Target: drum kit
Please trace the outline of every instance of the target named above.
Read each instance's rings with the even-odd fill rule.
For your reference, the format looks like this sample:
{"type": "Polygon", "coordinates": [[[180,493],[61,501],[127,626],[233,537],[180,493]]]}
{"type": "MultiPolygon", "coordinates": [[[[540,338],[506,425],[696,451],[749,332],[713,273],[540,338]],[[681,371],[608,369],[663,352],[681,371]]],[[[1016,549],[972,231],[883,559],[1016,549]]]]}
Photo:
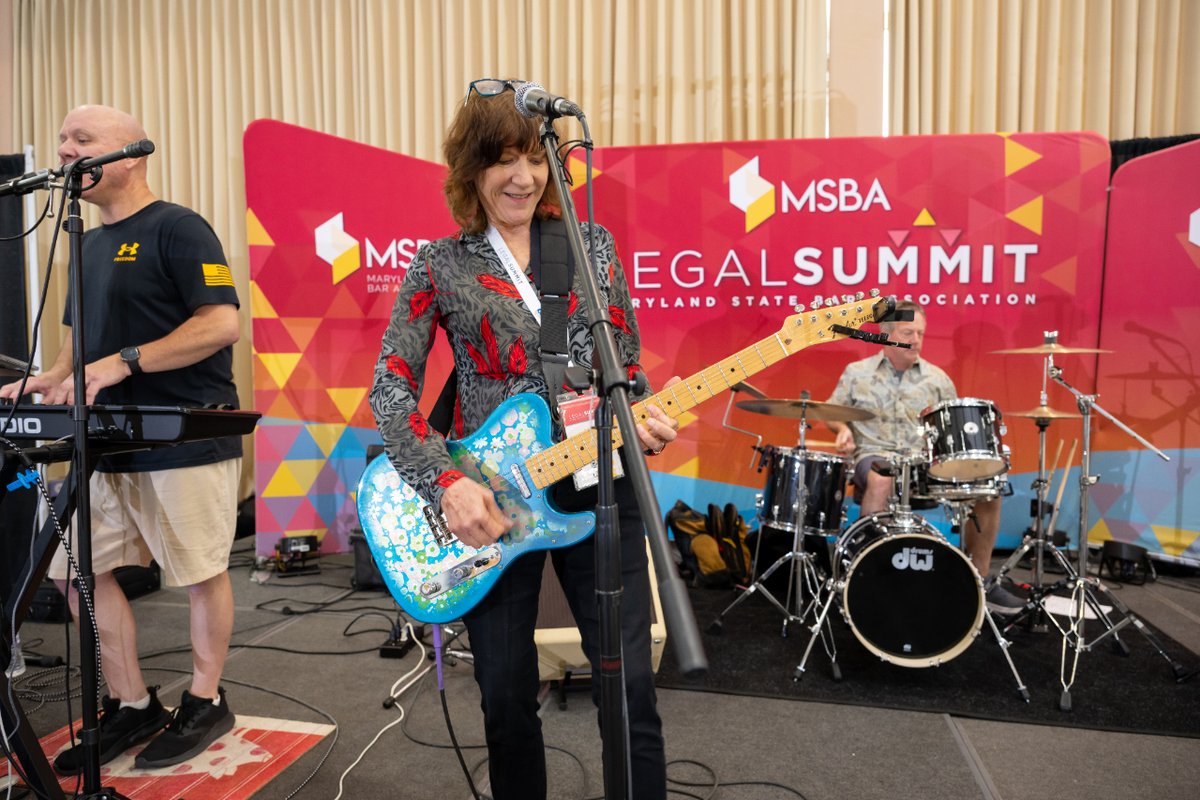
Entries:
{"type": "MultiPolygon", "coordinates": [[[[881,660],[916,669],[943,664],[965,652],[987,622],[1014,678],[1019,694],[1028,703],[1030,696],[1008,652],[1010,643],[1003,632],[985,603],[985,583],[969,558],[916,509],[944,507],[959,530],[965,530],[977,503],[1012,493],[1008,485],[1009,453],[1001,438],[1007,432],[999,408],[989,400],[962,397],[932,406],[921,414],[924,448],[892,456],[881,471],[895,478],[887,512],[868,514],[845,527],[844,494],[852,471],[847,458],[811,448],[834,445],[806,439],[810,421],[851,423],[875,417],[869,410],[811,400],[805,391],[799,399],[772,399],[747,384],[737,385],[754,396],[735,404],[744,411],[797,420],[799,433],[795,447],[753,445],[759,470],[767,469],[766,483],[758,498],[760,528],[754,556],[755,577],[709,626],[710,633],[721,634],[726,616],[749,597],[759,593],[783,615],[783,637],[793,622],[807,627],[811,635],[793,678],[800,681],[816,640],[820,637],[836,681],[842,678],[828,616],[834,604],[858,641],[881,660]],[[770,530],[791,534],[791,548],[760,573],[759,550],[770,530]],[[772,574],[788,566],[787,596],[781,601],[765,585],[772,574]]],[[[1060,346],[1055,332],[1040,346],[995,352],[1000,354],[1038,354],[1047,360],[1039,406],[1009,416],[1032,419],[1039,428],[1038,476],[1033,485],[1037,498],[1034,528],[994,577],[997,582],[1031,550],[1035,552],[1031,598],[1017,618],[1033,626],[1046,618],[1044,600],[1055,590],[1069,585],[1077,615],[1068,628],[1051,619],[1075,654],[1092,646],[1082,638],[1083,605],[1090,607],[1107,629],[1097,641],[1111,635],[1119,644],[1118,629],[1133,621],[1163,657],[1171,660],[1152,635],[1118,600],[1114,605],[1124,617],[1115,625],[1091,592],[1100,582],[1086,577],[1086,533],[1081,520],[1079,569],[1075,569],[1048,537],[1042,520],[1049,482],[1045,467],[1045,431],[1054,420],[1084,418],[1084,460],[1081,479],[1082,505],[1086,506],[1088,417],[1095,401],[1068,386],[1053,363],[1053,355],[1105,351],[1060,346]],[[1080,413],[1052,409],[1047,402],[1046,377],[1065,386],[1080,399],[1080,413]],[[1046,557],[1057,561],[1064,579],[1049,587],[1043,583],[1043,564],[1046,557]]],[[[1060,708],[1070,709],[1066,661],[1064,656],[1060,708]]],[[[1172,662],[1177,677],[1184,668],[1172,662]]]]}

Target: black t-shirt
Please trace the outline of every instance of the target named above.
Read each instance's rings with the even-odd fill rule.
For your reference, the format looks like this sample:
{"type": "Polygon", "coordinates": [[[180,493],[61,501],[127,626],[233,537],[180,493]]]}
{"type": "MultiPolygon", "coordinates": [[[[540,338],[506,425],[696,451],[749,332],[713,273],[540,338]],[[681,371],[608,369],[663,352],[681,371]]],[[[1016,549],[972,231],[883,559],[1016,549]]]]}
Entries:
{"type": "MultiPolygon", "coordinates": [[[[86,232],[82,244],[86,363],[164,337],[189,319],[200,306],[212,304],[239,304],[229,267],[217,236],[201,216],[181,206],[157,200],[130,217],[86,232]]],[[[172,371],[134,374],[97,394],[96,404],[204,407],[220,405],[237,408],[238,398],[232,375],[232,347],[227,347],[192,365],[172,371]]],[[[234,436],[105,457],[96,468],[112,472],[135,472],[199,465],[242,456],[241,438],[234,436]]],[[[71,326],[71,287],[63,322],[71,326]]]]}

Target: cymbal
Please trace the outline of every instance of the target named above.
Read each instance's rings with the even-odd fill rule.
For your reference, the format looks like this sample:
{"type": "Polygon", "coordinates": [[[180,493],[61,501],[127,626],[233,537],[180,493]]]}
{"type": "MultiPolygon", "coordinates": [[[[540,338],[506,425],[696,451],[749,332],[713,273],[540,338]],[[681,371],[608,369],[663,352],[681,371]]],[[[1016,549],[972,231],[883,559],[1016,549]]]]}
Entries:
{"type": "Polygon", "coordinates": [[[1053,342],[1043,344],[1033,347],[989,351],[993,354],[1031,354],[1046,355],[1092,353],[1111,353],[1111,350],[1092,348],[1069,347],[1053,342]]]}
{"type": "Polygon", "coordinates": [[[741,401],[736,404],[739,408],[756,413],[796,419],[803,417],[809,420],[846,422],[872,419],[876,416],[873,412],[857,408],[824,402],[790,399],[764,399],[741,401]]]}
{"type": "Polygon", "coordinates": [[[1040,406],[1028,411],[1020,412],[1009,412],[1005,416],[1040,419],[1080,418],[1080,414],[1075,412],[1065,411],[1060,411],[1047,406],[1040,406]]]}

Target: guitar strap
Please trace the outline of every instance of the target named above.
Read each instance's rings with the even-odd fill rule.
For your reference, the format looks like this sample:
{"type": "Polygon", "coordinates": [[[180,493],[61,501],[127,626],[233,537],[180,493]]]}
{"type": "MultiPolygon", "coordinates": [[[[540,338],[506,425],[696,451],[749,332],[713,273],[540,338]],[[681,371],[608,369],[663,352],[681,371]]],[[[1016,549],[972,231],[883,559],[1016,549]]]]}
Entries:
{"type": "MultiPolygon", "coordinates": [[[[560,219],[554,218],[539,220],[535,218],[532,223],[531,236],[530,265],[541,302],[541,320],[540,353],[552,408],[557,412],[557,398],[564,390],[566,368],[571,365],[569,353],[567,317],[574,274],[574,263],[567,240],[565,223],[560,219]]],[[[429,426],[446,437],[452,426],[457,389],[457,369],[450,373],[429,416],[429,426]]]]}
{"type": "Polygon", "coordinates": [[[541,330],[539,340],[540,354],[552,409],[557,413],[557,398],[566,390],[565,373],[571,362],[569,352],[567,319],[574,266],[566,234],[566,225],[562,219],[550,218],[544,220],[534,220],[532,229],[530,263],[542,306],[541,330]]]}

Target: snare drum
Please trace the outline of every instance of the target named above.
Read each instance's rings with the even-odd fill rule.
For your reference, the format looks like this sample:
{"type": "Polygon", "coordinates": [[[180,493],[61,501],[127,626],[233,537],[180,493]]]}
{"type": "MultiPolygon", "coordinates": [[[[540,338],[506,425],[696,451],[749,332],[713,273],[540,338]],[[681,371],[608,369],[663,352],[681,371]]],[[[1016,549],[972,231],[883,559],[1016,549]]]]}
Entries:
{"type": "Polygon", "coordinates": [[[818,535],[836,534],[842,525],[844,492],[847,480],[845,459],[839,456],[820,452],[790,448],[769,448],[770,469],[762,497],[761,514],[764,525],[794,533],[798,530],[804,533],[818,535]],[[803,466],[807,495],[804,516],[800,520],[800,471],[803,466]]]}
{"type": "Polygon", "coordinates": [[[936,528],[919,516],[881,513],[859,519],[840,537],[835,552],[835,572],[843,616],[860,642],[883,660],[905,667],[937,666],[959,656],[980,632],[985,608],[982,581],[975,567],[961,551],[949,544],[936,528]]]}
{"type": "Polygon", "coordinates": [[[1002,441],[1004,430],[999,409],[990,401],[973,398],[960,398],[937,404],[921,414],[929,445],[929,475],[938,480],[969,482],[998,475],[1007,470],[1002,441]]]}
{"type": "Polygon", "coordinates": [[[984,479],[969,482],[959,481],[941,481],[927,475],[927,465],[921,464],[914,467],[912,483],[912,498],[932,500],[949,503],[985,500],[1009,494],[1007,475],[1003,474],[984,479]]]}

